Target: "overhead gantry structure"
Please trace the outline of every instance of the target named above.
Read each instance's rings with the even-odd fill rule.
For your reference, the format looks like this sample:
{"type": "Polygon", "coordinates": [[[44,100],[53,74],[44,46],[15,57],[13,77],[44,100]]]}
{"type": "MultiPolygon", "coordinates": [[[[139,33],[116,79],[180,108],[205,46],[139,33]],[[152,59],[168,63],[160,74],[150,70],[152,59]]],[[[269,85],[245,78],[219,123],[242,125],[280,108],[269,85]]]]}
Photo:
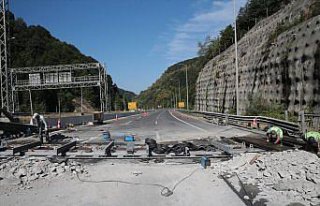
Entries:
{"type": "Polygon", "coordinates": [[[12,92],[10,91],[11,85],[11,81],[10,72],[8,66],[7,44],[7,27],[8,29],[7,22],[8,24],[6,17],[8,9],[8,2],[5,0],[0,0],[0,79],[1,89],[0,93],[1,97],[1,104],[2,108],[6,108],[10,111],[13,111],[13,106],[12,102],[13,102],[12,92]]]}
{"type": "Polygon", "coordinates": [[[75,64],[30,67],[16,68],[9,68],[8,47],[7,45],[9,37],[8,32],[8,23],[7,19],[8,11],[8,0],[0,0],[0,77],[1,91],[0,89],[1,101],[1,107],[6,109],[11,112],[15,112],[18,107],[18,92],[25,91],[55,89],[77,88],[92,87],[100,87],[100,99],[101,111],[109,111],[108,102],[108,81],[106,69],[99,63],[75,64]],[[85,75],[81,75],[80,70],[86,70],[85,75]]]}
{"type": "MultiPolygon", "coordinates": [[[[99,63],[89,63],[85,64],[73,64],[63,65],[41,66],[33,67],[11,68],[10,73],[12,85],[12,96],[17,96],[17,93],[21,91],[43,90],[56,89],[67,89],[74,88],[95,87],[99,87],[100,91],[100,99],[101,111],[108,111],[108,91],[107,74],[104,66],[99,63]],[[80,71],[87,71],[82,74],[84,72],[77,72],[80,71]]],[[[13,109],[14,111],[17,105],[17,101],[13,101],[13,109]]]]}

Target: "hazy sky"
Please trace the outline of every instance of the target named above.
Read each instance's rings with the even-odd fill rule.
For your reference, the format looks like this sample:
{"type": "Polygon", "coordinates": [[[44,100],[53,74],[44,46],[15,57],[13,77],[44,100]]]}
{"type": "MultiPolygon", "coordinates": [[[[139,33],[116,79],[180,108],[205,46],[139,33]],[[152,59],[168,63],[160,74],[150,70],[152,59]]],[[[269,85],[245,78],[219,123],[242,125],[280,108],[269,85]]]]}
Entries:
{"type": "MultiPolygon", "coordinates": [[[[10,8],[17,17],[22,17],[28,25],[41,25],[50,31],[52,35],[63,41],[73,44],[83,53],[96,59],[102,63],[106,63],[108,72],[112,75],[114,82],[120,87],[137,93],[148,88],[152,83],[158,79],[168,66],[183,60],[197,56],[197,43],[204,40],[207,35],[216,36],[220,30],[233,21],[233,4],[231,0],[10,0],[10,8]]],[[[237,0],[237,8],[244,5],[247,0],[237,0]]]]}

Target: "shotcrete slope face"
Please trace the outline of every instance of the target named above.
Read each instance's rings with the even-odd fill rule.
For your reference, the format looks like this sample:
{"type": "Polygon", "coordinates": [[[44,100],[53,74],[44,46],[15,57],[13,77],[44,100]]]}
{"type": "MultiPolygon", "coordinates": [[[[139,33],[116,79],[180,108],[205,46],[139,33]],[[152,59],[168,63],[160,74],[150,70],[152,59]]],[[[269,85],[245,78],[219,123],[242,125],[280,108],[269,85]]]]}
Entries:
{"type": "MultiPolygon", "coordinates": [[[[293,2],[275,14],[261,21],[242,38],[238,44],[239,68],[239,108],[243,115],[248,104],[248,96],[258,94],[262,96],[265,100],[287,105],[289,111],[296,112],[311,106],[316,111],[320,110],[319,82],[320,76],[320,16],[314,17],[306,21],[301,21],[306,15],[314,0],[298,0],[293,2]],[[288,30],[278,35],[279,25],[290,28],[288,30]]],[[[207,63],[200,73],[197,81],[195,109],[203,111],[218,111],[235,108],[235,64],[234,45],[230,48],[207,63]]]]}

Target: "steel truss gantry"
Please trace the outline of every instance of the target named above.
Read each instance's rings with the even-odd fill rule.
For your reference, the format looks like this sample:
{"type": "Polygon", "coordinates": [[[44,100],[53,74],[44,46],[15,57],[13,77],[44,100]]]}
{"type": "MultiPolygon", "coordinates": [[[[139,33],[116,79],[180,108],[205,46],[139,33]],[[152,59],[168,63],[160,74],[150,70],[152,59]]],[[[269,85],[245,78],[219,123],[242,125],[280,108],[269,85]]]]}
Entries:
{"type": "MultiPolygon", "coordinates": [[[[107,87],[107,75],[106,70],[102,64],[98,63],[88,63],[86,64],[73,64],[63,65],[41,66],[33,67],[11,68],[10,73],[12,84],[12,95],[15,96],[18,92],[23,91],[39,90],[58,89],[74,88],[95,87],[99,87],[100,91],[100,99],[101,111],[107,111],[108,102],[107,87]],[[84,75],[76,71],[83,71],[85,70],[88,72],[84,75]]],[[[15,108],[17,102],[13,102],[15,108]]]]}
{"type": "Polygon", "coordinates": [[[13,111],[13,99],[11,88],[11,82],[12,84],[10,73],[8,66],[7,44],[7,30],[6,11],[8,11],[8,4],[7,0],[0,0],[0,69],[1,67],[0,74],[0,79],[1,89],[0,93],[1,97],[1,107],[6,109],[10,111],[13,111]]]}
{"type": "Polygon", "coordinates": [[[0,76],[0,80],[1,88],[0,93],[1,97],[1,107],[6,109],[11,112],[15,112],[16,108],[18,108],[18,92],[21,91],[42,90],[53,89],[74,88],[93,87],[100,87],[100,99],[101,111],[108,111],[108,86],[106,69],[100,63],[76,64],[62,65],[46,66],[15,68],[9,68],[8,63],[8,47],[7,45],[9,36],[8,35],[8,22],[6,18],[8,10],[8,0],[0,0],[0,76]],[[87,75],[79,75],[75,72],[79,70],[88,70],[87,75]],[[68,77],[61,81],[62,74],[67,74],[68,77]],[[49,76],[51,79],[47,80],[49,76]]]}

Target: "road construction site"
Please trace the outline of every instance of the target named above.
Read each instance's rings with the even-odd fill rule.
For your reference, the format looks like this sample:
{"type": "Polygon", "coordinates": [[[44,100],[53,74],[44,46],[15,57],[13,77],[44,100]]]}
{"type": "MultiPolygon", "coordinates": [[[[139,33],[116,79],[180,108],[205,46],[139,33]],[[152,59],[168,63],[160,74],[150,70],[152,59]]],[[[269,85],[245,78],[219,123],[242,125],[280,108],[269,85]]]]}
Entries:
{"type": "Polygon", "coordinates": [[[83,125],[52,132],[50,136],[51,142],[41,144],[37,137],[25,137],[6,140],[4,149],[0,153],[0,198],[4,205],[55,205],[62,202],[66,205],[218,205],[319,205],[320,165],[319,159],[315,154],[305,151],[299,141],[287,141],[281,146],[266,142],[264,133],[230,125],[217,125],[201,117],[172,110],[157,110],[107,121],[100,125],[83,125]]]}

